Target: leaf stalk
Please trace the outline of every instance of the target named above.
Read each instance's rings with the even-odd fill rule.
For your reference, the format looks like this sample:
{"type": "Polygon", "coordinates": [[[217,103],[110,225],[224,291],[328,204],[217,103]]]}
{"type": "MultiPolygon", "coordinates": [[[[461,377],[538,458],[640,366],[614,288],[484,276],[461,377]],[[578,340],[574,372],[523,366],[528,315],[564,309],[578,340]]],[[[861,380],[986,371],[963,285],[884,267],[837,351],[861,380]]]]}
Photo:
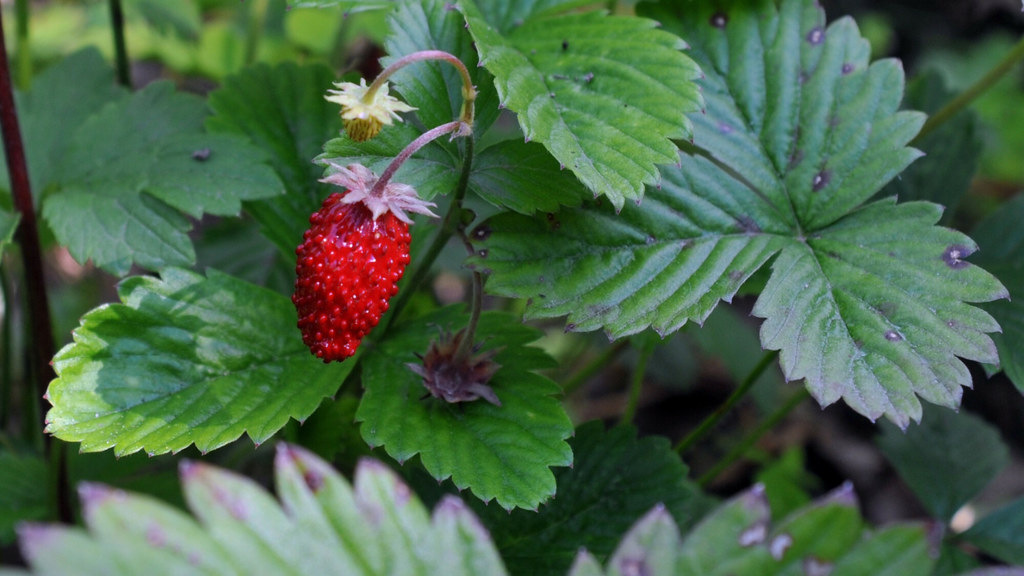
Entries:
{"type": "Polygon", "coordinates": [[[778,351],[770,351],[764,355],[741,383],[724,402],[720,405],[692,431],[675,446],[674,450],[681,454],[687,451],[708,434],[721,420],[748,392],[768,367],[774,363],[779,353],[778,351]]]}

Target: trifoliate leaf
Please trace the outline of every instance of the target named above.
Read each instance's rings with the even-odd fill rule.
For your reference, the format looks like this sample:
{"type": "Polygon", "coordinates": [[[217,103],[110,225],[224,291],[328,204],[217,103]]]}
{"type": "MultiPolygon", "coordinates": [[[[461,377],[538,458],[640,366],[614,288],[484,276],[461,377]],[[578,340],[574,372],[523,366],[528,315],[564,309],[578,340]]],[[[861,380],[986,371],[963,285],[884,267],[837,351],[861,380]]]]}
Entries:
{"type": "Polygon", "coordinates": [[[501,367],[489,383],[502,405],[497,407],[484,400],[451,404],[428,395],[422,379],[406,365],[417,362],[443,330],[455,331],[466,325],[466,316],[449,308],[395,328],[377,347],[367,351],[361,363],[363,383],[366,389],[357,414],[363,437],[372,446],[383,446],[389,455],[402,463],[418,454],[426,470],[438,480],[450,477],[458,489],[468,488],[483,501],[495,500],[502,508],[535,508],[555,493],[555,479],[549,467],[571,465],[573,453],[564,440],[572,434],[572,425],[556,395],[561,391],[556,383],[532,371],[551,366],[553,361],[539,349],[525,346],[539,337],[539,333],[504,314],[484,313],[478,327],[477,339],[486,350],[501,350],[494,359],[501,367]]]}
{"type": "Polygon", "coordinates": [[[997,429],[978,417],[965,412],[959,413],[938,409],[929,409],[920,425],[902,432],[891,427],[883,428],[883,433],[877,440],[883,453],[928,511],[937,518],[947,523],[959,509],[982,490],[1009,462],[1008,450],[997,429]]]}
{"type": "MultiPolygon", "coordinates": [[[[473,45],[473,40],[466,28],[464,18],[446,0],[427,0],[419,2],[400,2],[388,19],[390,33],[385,41],[384,47],[389,56],[381,61],[384,67],[401,57],[423,50],[441,50],[453,55],[463,62],[478,93],[476,97],[474,131],[478,134],[483,134],[498,116],[497,96],[492,78],[486,69],[478,65],[478,54],[473,45]]],[[[393,82],[406,103],[417,108],[415,113],[425,127],[432,128],[460,118],[463,104],[463,79],[451,63],[440,61],[424,61],[407,65],[392,76],[393,82]]]]}
{"type": "MultiPolygon", "coordinates": [[[[60,60],[33,79],[32,87],[27,93],[19,94],[16,103],[33,194],[38,199],[46,193],[57,178],[70,140],[69,136],[88,118],[97,112],[106,104],[122,96],[126,92],[114,81],[114,71],[95,48],[80,50],[60,60]]],[[[0,155],[0,188],[10,191],[5,155],[0,155]]]]}
{"type": "Polygon", "coordinates": [[[58,525],[26,525],[20,531],[22,551],[33,574],[129,575],[140,574],[349,574],[355,576],[386,574],[471,576],[481,574],[500,576],[506,572],[485,530],[461,501],[451,496],[436,507],[432,515],[386,467],[375,461],[362,461],[357,468],[353,487],[325,462],[299,447],[280,445],[275,462],[275,487],[280,503],[253,480],[204,464],[188,463],[181,468],[182,484],[192,516],[159,501],[90,483],[81,487],[86,530],[58,525]]]}
{"type": "MultiPolygon", "coordinates": [[[[967,192],[972,178],[977,170],[982,148],[979,131],[977,115],[971,110],[958,114],[932,132],[915,143],[925,154],[879,192],[878,197],[896,195],[900,201],[925,200],[936,202],[946,208],[942,222],[948,223],[967,192]]],[[[929,71],[908,84],[904,107],[921,110],[930,114],[937,112],[942,106],[954,97],[955,93],[946,86],[941,75],[934,71],[929,71]]]]}
{"type": "Polygon", "coordinates": [[[97,266],[119,275],[125,275],[133,264],[156,270],[175,265],[190,265],[194,260],[194,250],[186,233],[191,226],[184,214],[197,218],[204,213],[225,216],[238,214],[243,200],[269,197],[281,193],[281,181],[263,161],[263,153],[240,138],[224,134],[208,134],[201,132],[206,110],[200,98],[175,92],[170,83],[158,82],[111,104],[85,121],[72,135],[61,161],[55,191],[47,198],[42,212],[59,240],[80,263],[92,259],[97,266]]]}
{"type": "Polygon", "coordinates": [[[18,455],[5,450],[0,452],[0,544],[8,544],[14,540],[15,528],[20,522],[44,520],[48,513],[48,500],[50,495],[47,485],[47,465],[43,458],[32,455],[18,455]]]}
{"type": "Polygon", "coordinates": [[[654,508],[628,532],[608,562],[605,573],[588,553],[581,554],[569,575],[574,576],[597,574],[619,575],[639,573],[678,576],[825,574],[848,576],[880,574],[926,576],[933,566],[923,526],[907,524],[893,526],[875,533],[865,533],[854,499],[848,487],[797,511],[773,526],[763,492],[756,487],[720,506],[682,538],[670,515],[661,507],[654,508]]]}
{"type": "Polygon", "coordinates": [[[286,195],[246,203],[246,209],[258,220],[266,235],[294,262],[294,248],[301,242],[303,231],[309,227],[309,216],[318,209],[332,190],[332,186],[318,182],[324,170],[312,162],[323,142],[337,135],[341,129],[338,106],[323,98],[335,79],[330,69],[321,65],[298,66],[292,63],[274,66],[256,65],[226,78],[221,87],[210,94],[208,104],[215,114],[206,120],[206,128],[212,132],[235,134],[244,137],[269,154],[269,162],[285,185],[286,195]]]}
{"type": "Polygon", "coordinates": [[[902,95],[903,73],[893,60],[869,61],[866,45],[851,19],[839,19],[826,28],[821,6],[811,0],[695,4],[680,17],[667,7],[653,13],[666,27],[695,42],[691,53],[703,69],[707,114],[694,116],[694,145],[685,144],[679,167],[663,168],[660,188],[649,190],[643,202],[617,215],[600,201],[537,219],[505,214],[485,222],[472,233],[479,254],[470,264],[493,274],[487,288],[496,294],[531,298],[527,317],[569,316],[568,330],[604,329],[615,338],[651,327],[664,335],[691,320],[702,322],[720,300],[730,300],[740,286],[773,256],[772,274],[752,312],[766,319],[760,331],[762,347],[780,350],[781,365],[787,380],[802,380],[822,406],[842,399],[872,420],[883,415],[902,426],[920,417],[919,397],[946,406],[956,406],[971,377],[959,358],[994,362],[995,348],[987,334],[999,329],[989,314],[968,304],[1006,297],[1006,291],[995,278],[965,260],[977,247],[963,234],[935,226],[942,209],[930,203],[864,202],[920,153],[905,146],[922,124],[921,114],[897,111],[902,95]]]}
{"type": "Polygon", "coordinates": [[[47,396],[53,406],[47,415],[48,431],[64,441],[81,442],[83,452],[113,448],[118,455],[142,450],[154,454],[181,450],[193,443],[202,451],[213,450],[247,433],[254,442],[262,443],[293,418],[301,420],[309,416],[325,397],[335,393],[353,364],[324,365],[309,353],[296,330],[294,307],[287,297],[211,270],[206,277],[180,269],[166,269],[161,279],[133,276],[118,286],[122,303],[101,306],[87,314],[74,334],[74,342],[59,351],[52,362],[58,378],[50,384],[47,396]]]}
{"type": "Polygon", "coordinates": [[[1000,207],[976,226],[973,233],[980,247],[977,262],[993,272],[1008,288],[1010,298],[1004,301],[993,302],[984,306],[998,321],[1003,333],[992,335],[999,352],[999,362],[1006,374],[1020,391],[1024,392],[1024,228],[1020,224],[1024,219],[1024,196],[1019,196],[1000,207]]]}
{"type": "Polygon", "coordinates": [[[582,547],[602,561],[610,554],[623,534],[650,509],[659,503],[679,526],[691,526],[703,510],[706,500],[687,478],[687,469],[664,438],[654,437],[637,438],[635,430],[625,427],[618,427],[605,431],[600,422],[591,422],[579,427],[570,442],[574,456],[573,468],[556,468],[557,493],[555,497],[540,507],[539,511],[513,510],[510,514],[493,504],[486,507],[474,506],[486,523],[501,554],[514,574],[564,575],[582,547]]]}
{"type": "Polygon", "coordinates": [[[0,252],[1,254],[7,243],[11,242],[20,218],[18,214],[8,212],[4,210],[0,209],[0,252]]]}
{"type": "Polygon", "coordinates": [[[493,74],[501,104],[516,113],[526,139],[542,143],[556,160],[574,173],[596,195],[604,195],[620,210],[626,199],[641,199],[644,185],[661,181],[655,164],[675,164],[678,151],[671,140],[691,137],[691,125],[684,114],[701,109],[701,96],[693,81],[700,73],[698,67],[681,51],[686,44],[676,36],[657,29],[654,21],[633,17],[609,16],[601,12],[576,12],[549,17],[537,2],[524,2],[515,9],[500,9],[491,4],[464,0],[458,4],[465,17],[483,64],[493,74]],[[512,29],[503,29],[511,12],[526,12],[512,29]]]}
{"type": "Polygon", "coordinates": [[[558,210],[560,206],[579,206],[587,191],[572,173],[561,168],[542,146],[536,143],[526,143],[516,140],[507,140],[491,146],[479,153],[474,160],[469,182],[469,188],[482,198],[492,204],[525,214],[531,214],[539,211],[550,212],[558,210]]]}

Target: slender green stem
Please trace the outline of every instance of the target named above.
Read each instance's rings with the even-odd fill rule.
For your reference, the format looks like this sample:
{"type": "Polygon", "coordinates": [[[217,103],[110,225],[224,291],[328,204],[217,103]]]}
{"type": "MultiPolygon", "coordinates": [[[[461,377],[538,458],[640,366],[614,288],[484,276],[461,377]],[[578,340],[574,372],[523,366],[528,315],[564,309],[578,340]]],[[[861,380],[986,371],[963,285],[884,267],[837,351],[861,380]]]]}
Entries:
{"type": "Polygon", "coordinates": [[[265,27],[268,5],[267,0],[253,0],[250,4],[248,18],[248,28],[246,36],[244,56],[244,61],[246,66],[252,65],[256,60],[258,56],[259,47],[265,27]]]}
{"type": "Polygon", "coordinates": [[[474,141],[472,136],[465,139],[466,146],[461,173],[449,208],[431,244],[419,259],[406,285],[399,293],[389,308],[389,314],[378,329],[382,335],[386,332],[392,320],[398,317],[420,285],[424,282],[434,262],[450,239],[457,231],[461,225],[462,211],[462,203],[468,188],[468,184],[474,152],[474,141]]]}
{"type": "Polygon", "coordinates": [[[794,409],[810,396],[805,387],[796,392],[777,410],[746,436],[731,450],[710,470],[696,480],[701,487],[705,487],[727,468],[740,458],[769,430],[773,428],[794,409]]]}
{"type": "Polygon", "coordinates": [[[619,425],[626,425],[631,424],[636,414],[638,406],[640,394],[642,389],[648,363],[654,352],[654,346],[646,345],[640,351],[639,356],[633,372],[627,403],[619,422],[619,425]]]}
{"type": "Polygon", "coordinates": [[[114,46],[116,66],[118,82],[123,86],[130,88],[132,84],[131,77],[130,66],[127,54],[124,32],[124,18],[121,0],[108,0],[109,7],[114,46]]]}
{"type": "Polygon", "coordinates": [[[1024,59],[1024,37],[1022,37],[1000,62],[973,85],[944,106],[927,120],[916,137],[911,141],[911,145],[917,144],[927,135],[949,120],[979,97],[1004,76],[1018,63],[1024,59]]]}
{"type": "Polygon", "coordinates": [[[714,428],[725,415],[742,399],[768,367],[773,364],[778,355],[778,351],[772,351],[765,354],[759,362],[730,396],[707,417],[700,425],[677,444],[674,450],[681,454],[691,448],[705,436],[710,430],[714,428]]]}
{"type": "Polygon", "coordinates": [[[483,277],[481,273],[474,271],[472,273],[472,297],[470,305],[470,310],[471,316],[459,345],[454,354],[453,359],[453,363],[459,363],[469,357],[474,349],[476,340],[475,333],[482,312],[483,304],[483,277]]]}
{"type": "Polygon", "coordinates": [[[32,77],[32,66],[30,38],[29,0],[15,0],[16,29],[17,85],[21,90],[26,91],[30,88],[32,77]]]}
{"type": "Polygon", "coordinates": [[[603,350],[604,351],[579,370],[570,376],[562,386],[564,395],[569,395],[583,385],[598,372],[606,367],[623,351],[629,346],[629,339],[620,339],[603,350]]]}

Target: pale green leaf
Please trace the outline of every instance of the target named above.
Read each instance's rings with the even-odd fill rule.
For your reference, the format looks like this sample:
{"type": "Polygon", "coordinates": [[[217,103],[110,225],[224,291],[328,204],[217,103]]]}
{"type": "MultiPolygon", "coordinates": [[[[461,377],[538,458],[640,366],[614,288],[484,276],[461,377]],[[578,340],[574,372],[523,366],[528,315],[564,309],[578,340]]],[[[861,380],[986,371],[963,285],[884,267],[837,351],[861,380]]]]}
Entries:
{"type": "Polygon", "coordinates": [[[281,193],[281,182],[264,162],[264,154],[240,138],[223,134],[205,134],[201,128],[207,110],[200,98],[175,92],[169,83],[158,82],[107,106],[75,130],[61,159],[53,193],[47,197],[42,213],[59,239],[80,263],[92,259],[96,265],[120,276],[127,273],[133,263],[151,269],[192,264],[195,253],[186,232],[191,226],[185,215],[197,218],[205,213],[223,216],[239,214],[242,200],[268,197],[281,193]]]}
{"type": "Polygon", "coordinates": [[[213,450],[247,433],[256,444],[265,441],[293,418],[303,420],[340,386],[353,364],[324,365],[306,350],[296,327],[294,308],[287,297],[211,270],[206,277],[179,269],[166,269],[162,278],[131,277],[120,284],[121,304],[104,305],[87,314],[74,334],[74,341],[57,353],[53,362],[58,378],[50,384],[47,397],[53,406],[47,415],[48,431],[64,441],[81,442],[84,452],[114,448],[118,455],[143,450],[152,454],[181,450],[193,443],[202,451],[213,450]]]}
{"type": "Polygon", "coordinates": [[[670,139],[690,137],[691,125],[685,114],[700,109],[703,101],[693,80],[700,74],[698,67],[681,51],[686,44],[677,37],[656,28],[657,22],[640,18],[609,16],[601,12],[576,12],[550,17],[534,3],[523,3],[525,20],[507,31],[509,13],[502,14],[490,4],[481,3],[482,9],[469,0],[459,3],[480,54],[481,62],[494,76],[501,104],[516,113],[526,139],[542,143],[556,160],[570,170],[595,194],[606,196],[620,210],[625,200],[642,198],[644,185],[661,181],[656,164],[675,164],[678,152],[670,139]]]}
{"type": "Polygon", "coordinates": [[[353,488],[330,465],[298,447],[280,445],[275,462],[275,487],[280,503],[253,480],[204,464],[189,463],[182,467],[181,478],[192,516],[156,500],[96,485],[86,485],[81,489],[86,529],[32,524],[20,530],[22,552],[33,574],[132,575],[210,574],[215,575],[272,574],[347,574],[365,576],[382,574],[470,576],[480,574],[500,576],[506,572],[485,530],[459,500],[451,496],[436,507],[432,516],[388,468],[375,461],[361,461],[356,470],[353,488]]]}
{"type": "Polygon", "coordinates": [[[459,330],[468,321],[464,315],[450,308],[397,327],[364,356],[361,362],[363,384],[366,389],[357,414],[363,437],[372,446],[381,446],[400,463],[418,454],[426,470],[438,480],[450,477],[458,489],[468,488],[483,501],[494,499],[504,508],[535,508],[555,493],[555,479],[549,467],[572,464],[572,452],[564,440],[573,433],[571,423],[556,396],[560,391],[556,383],[532,371],[551,366],[552,360],[539,349],[526,346],[540,334],[504,314],[490,313],[482,315],[476,336],[485,349],[500,349],[495,361],[502,367],[489,382],[502,405],[497,407],[483,400],[451,405],[428,395],[421,378],[406,366],[416,362],[443,330],[459,330]]]}
{"type": "Polygon", "coordinates": [[[275,66],[257,65],[225,78],[221,87],[210,94],[208,104],[215,113],[206,120],[206,128],[212,132],[234,134],[244,137],[269,154],[269,163],[284,184],[286,194],[274,197],[245,203],[245,207],[259,222],[265,234],[293,264],[295,247],[301,242],[303,231],[309,227],[309,216],[317,210],[332,190],[330,185],[319,183],[323,170],[312,162],[323,142],[337,135],[341,129],[338,106],[323,98],[335,77],[330,69],[321,65],[297,66],[291,62],[275,66]]]}
{"type": "Polygon", "coordinates": [[[948,522],[959,509],[982,490],[1008,463],[1009,455],[997,429],[978,417],[966,412],[959,413],[938,409],[929,409],[919,426],[912,427],[904,432],[890,427],[885,427],[877,442],[883,453],[928,511],[936,518],[948,522]]]}
{"type": "Polygon", "coordinates": [[[928,203],[865,202],[921,153],[905,146],[921,127],[922,114],[898,111],[903,89],[903,72],[893,60],[870,62],[866,44],[851,19],[840,19],[827,26],[820,6],[811,0],[700,3],[682,14],[663,6],[648,10],[666,27],[693,42],[691,54],[704,71],[705,114],[694,116],[693,144],[683,142],[679,167],[663,167],[660,187],[648,190],[643,202],[617,214],[601,201],[535,219],[505,214],[484,222],[472,234],[479,254],[470,264],[491,274],[487,289],[499,295],[530,298],[527,317],[568,316],[568,330],[604,329],[613,338],[651,328],[664,335],[692,320],[703,322],[720,300],[729,301],[746,280],[774,256],[771,276],[753,311],[765,320],[760,331],[762,347],[777,350],[787,380],[802,380],[822,406],[842,399],[869,419],[885,416],[902,426],[921,416],[920,398],[946,406],[957,406],[971,377],[960,359],[994,362],[995,348],[988,335],[999,327],[987,313],[969,304],[1007,297],[1006,290],[993,276],[964,260],[977,248],[964,234],[935,226],[942,209],[928,203]]]}
{"type": "MultiPolygon", "coordinates": [[[[651,574],[678,576],[763,576],[805,574],[875,575],[884,574],[929,575],[934,561],[930,556],[924,527],[912,525],[895,525],[873,534],[866,534],[850,488],[846,486],[826,497],[799,510],[773,527],[762,491],[756,487],[726,502],[680,539],[677,529],[669,514],[657,507],[631,529],[607,564],[606,575],[651,574]]],[[[592,556],[581,552],[571,574],[602,574],[592,556]]]]}

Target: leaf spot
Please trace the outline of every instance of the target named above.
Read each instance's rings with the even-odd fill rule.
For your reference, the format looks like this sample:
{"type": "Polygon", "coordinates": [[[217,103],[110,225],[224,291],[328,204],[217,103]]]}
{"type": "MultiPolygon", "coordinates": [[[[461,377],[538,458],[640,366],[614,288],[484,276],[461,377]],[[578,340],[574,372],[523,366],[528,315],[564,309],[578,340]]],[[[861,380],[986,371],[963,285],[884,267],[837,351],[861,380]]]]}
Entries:
{"type": "Polygon", "coordinates": [[[722,134],[727,135],[731,134],[733,132],[733,128],[729,125],[721,121],[718,125],[719,130],[722,134]]]}
{"type": "Polygon", "coordinates": [[[716,12],[710,19],[710,23],[714,28],[724,29],[728,23],[728,19],[727,15],[721,12],[716,12]]]}
{"type": "Polygon", "coordinates": [[[488,250],[486,249],[480,249],[477,253],[479,257],[484,258],[488,257],[488,250]]]}
{"type": "Polygon", "coordinates": [[[953,269],[962,269],[967,267],[971,264],[962,259],[968,256],[973,252],[969,247],[957,244],[953,244],[946,248],[942,254],[942,258],[946,265],[953,269]]]}
{"type": "Polygon", "coordinates": [[[565,331],[566,333],[573,332],[577,329],[577,325],[574,323],[567,323],[565,327],[565,331]]]}
{"type": "Polygon", "coordinates": [[[847,75],[853,72],[855,66],[851,63],[843,63],[841,71],[843,75],[847,75]]]}
{"type": "Polygon", "coordinates": [[[651,573],[646,564],[643,558],[630,558],[626,557],[621,560],[619,564],[620,572],[623,576],[646,576],[651,573]]]}
{"type": "Polygon", "coordinates": [[[200,162],[204,162],[210,158],[212,151],[208,148],[203,148],[194,151],[191,156],[193,160],[200,162]]]}
{"type": "Polygon", "coordinates": [[[808,42],[812,45],[817,45],[821,44],[824,39],[825,32],[819,27],[816,27],[808,33],[806,38],[808,42]]]}
{"type": "Polygon", "coordinates": [[[656,237],[652,235],[648,235],[645,240],[646,244],[649,245],[653,245],[656,241],[656,237]]]}
{"type": "Polygon", "coordinates": [[[831,175],[827,170],[822,170],[813,177],[812,182],[812,192],[818,192],[828,185],[831,175]]]}
{"type": "Polygon", "coordinates": [[[902,341],[903,337],[895,331],[891,330],[887,330],[884,334],[885,339],[891,342],[895,342],[902,341]]]}
{"type": "Polygon", "coordinates": [[[762,231],[756,222],[751,217],[743,215],[735,219],[743,232],[749,234],[754,234],[761,233],[762,231]]]}
{"type": "Polygon", "coordinates": [[[769,550],[772,557],[777,561],[781,561],[786,552],[793,545],[793,539],[791,535],[784,533],[782,533],[772,539],[769,545],[769,550]]]}
{"type": "Polygon", "coordinates": [[[569,46],[569,44],[568,40],[563,40],[561,43],[561,47],[563,52],[568,50],[569,46]]]}
{"type": "Polygon", "coordinates": [[[802,562],[802,566],[805,576],[828,576],[833,571],[833,565],[829,563],[820,560],[812,556],[806,556],[802,562]]]}
{"type": "Polygon", "coordinates": [[[477,241],[484,241],[488,239],[492,232],[489,226],[482,224],[474,229],[471,234],[472,238],[477,241]]]}
{"type": "Polygon", "coordinates": [[[754,524],[746,529],[739,535],[738,544],[742,547],[749,547],[757,545],[765,541],[767,534],[767,526],[763,523],[758,522],[754,524]]]}

